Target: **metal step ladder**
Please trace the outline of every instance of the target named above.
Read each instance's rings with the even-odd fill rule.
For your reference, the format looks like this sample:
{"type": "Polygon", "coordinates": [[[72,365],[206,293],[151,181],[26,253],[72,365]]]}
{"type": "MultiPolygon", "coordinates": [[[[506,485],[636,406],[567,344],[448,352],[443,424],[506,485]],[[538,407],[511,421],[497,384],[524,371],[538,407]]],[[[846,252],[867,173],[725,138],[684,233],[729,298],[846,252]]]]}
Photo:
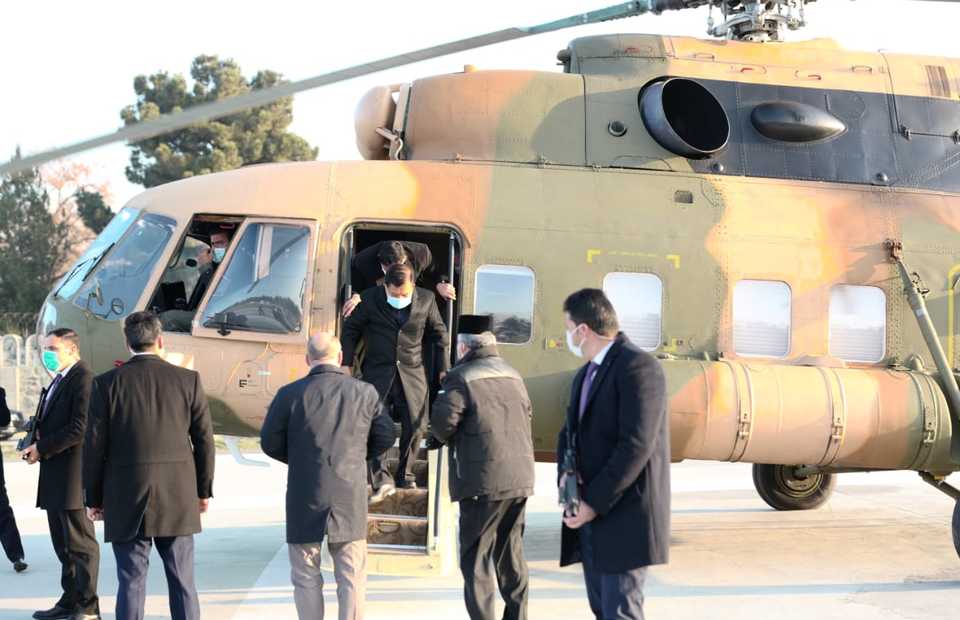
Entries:
{"type": "MultiPolygon", "coordinates": [[[[447,477],[447,449],[427,451],[422,443],[413,468],[417,485],[417,489],[397,489],[395,494],[369,505],[367,525],[368,555],[368,571],[377,574],[406,575],[427,575],[446,574],[456,566],[456,506],[450,502],[447,477]]],[[[394,474],[398,463],[399,450],[396,443],[386,455],[388,469],[394,474]]]]}

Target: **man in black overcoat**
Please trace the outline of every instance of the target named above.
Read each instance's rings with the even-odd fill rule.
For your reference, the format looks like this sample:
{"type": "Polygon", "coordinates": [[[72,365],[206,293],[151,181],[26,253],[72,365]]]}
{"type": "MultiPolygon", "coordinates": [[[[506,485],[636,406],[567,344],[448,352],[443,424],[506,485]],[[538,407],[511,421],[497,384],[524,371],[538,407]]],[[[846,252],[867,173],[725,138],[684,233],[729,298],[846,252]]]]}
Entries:
{"type": "Polygon", "coordinates": [[[566,421],[558,439],[558,463],[562,463],[567,447],[574,449],[580,481],[581,502],[576,515],[564,515],[561,545],[561,566],[582,562],[590,606],[596,618],[643,618],[643,589],[647,566],[666,563],[669,555],[670,509],[670,446],[665,377],[656,359],[632,344],[619,330],[614,308],[601,289],[584,289],[570,295],[564,303],[568,350],[589,361],[574,378],[566,421]]]}
{"type": "MultiPolygon", "coordinates": [[[[370,462],[373,493],[372,501],[377,501],[393,493],[396,488],[416,488],[415,477],[412,470],[425,426],[429,392],[423,361],[424,344],[447,351],[448,341],[447,331],[431,292],[414,286],[414,273],[407,264],[394,264],[386,272],[383,286],[369,289],[362,294],[363,301],[352,315],[344,321],[342,330],[343,364],[347,372],[351,368],[357,347],[362,339],[366,347],[360,377],[374,386],[394,418],[402,424],[399,445],[399,463],[393,482],[383,459],[375,458],[370,462]]],[[[437,356],[441,375],[447,370],[450,362],[446,354],[437,356]]]]}
{"type": "Polygon", "coordinates": [[[85,502],[91,519],[104,519],[105,540],[112,543],[118,571],[117,620],[143,619],[150,548],[157,546],[167,577],[171,617],[175,620],[198,620],[199,605],[194,576],[194,534],[201,532],[201,513],[206,512],[212,493],[215,459],[212,419],[198,373],[164,361],[160,319],[151,312],[134,312],[124,320],[124,332],[132,357],[128,362],[96,378],[91,395],[90,416],[84,454],[84,477],[85,502]]]}
{"type": "Polygon", "coordinates": [[[340,344],[333,334],[322,332],[311,337],[308,344],[307,360],[310,370],[307,376],[280,389],[270,406],[261,431],[261,447],[268,456],[288,464],[286,502],[286,532],[297,613],[301,620],[323,619],[323,581],[321,569],[321,544],[325,537],[334,565],[340,619],[347,620],[363,617],[366,578],[367,536],[366,460],[379,456],[392,446],[395,438],[393,423],[384,411],[377,392],[371,385],[347,376],[340,367],[342,356],[340,344]]]}
{"type": "Polygon", "coordinates": [[[54,375],[51,384],[44,390],[34,423],[36,427],[36,442],[24,450],[23,457],[27,462],[40,464],[37,505],[46,511],[52,544],[61,566],[61,596],[52,608],[34,613],[33,617],[39,620],[70,618],[77,620],[99,618],[99,603],[97,592],[100,553],[93,524],[84,513],[82,489],[82,446],[88,419],[88,411],[93,374],[88,365],[80,359],[79,338],[75,331],[60,327],[48,333],[44,340],[42,356],[45,367],[54,375]]]}

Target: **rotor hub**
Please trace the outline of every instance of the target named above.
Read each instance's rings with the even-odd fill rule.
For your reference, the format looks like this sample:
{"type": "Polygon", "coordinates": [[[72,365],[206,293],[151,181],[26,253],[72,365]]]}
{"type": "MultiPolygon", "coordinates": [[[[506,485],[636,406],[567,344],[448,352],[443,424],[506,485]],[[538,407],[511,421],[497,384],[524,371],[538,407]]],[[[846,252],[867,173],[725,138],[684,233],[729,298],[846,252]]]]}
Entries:
{"type": "Polygon", "coordinates": [[[708,34],[712,36],[741,41],[758,42],[783,41],[785,30],[797,30],[805,25],[804,8],[807,3],[816,0],[712,0],[710,4],[710,13],[708,17],[708,34]],[[716,23],[713,16],[714,7],[719,7],[722,19],[721,23],[716,23]]]}

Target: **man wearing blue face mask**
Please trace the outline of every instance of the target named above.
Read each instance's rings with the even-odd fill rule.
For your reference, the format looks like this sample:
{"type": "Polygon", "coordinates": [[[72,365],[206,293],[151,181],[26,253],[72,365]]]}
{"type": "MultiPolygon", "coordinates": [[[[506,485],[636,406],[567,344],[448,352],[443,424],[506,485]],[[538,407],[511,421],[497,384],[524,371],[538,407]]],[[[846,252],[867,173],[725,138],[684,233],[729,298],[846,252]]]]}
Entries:
{"type": "Polygon", "coordinates": [[[218,230],[210,235],[211,248],[198,256],[199,268],[201,272],[187,304],[187,310],[194,312],[199,305],[208,287],[213,276],[226,254],[230,239],[226,233],[218,230]]]}
{"type": "Polygon", "coordinates": [[[22,458],[30,464],[40,463],[37,506],[46,511],[51,538],[55,552],[61,564],[62,595],[52,608],[34,613],[33,618],[44,620],[67,618],[74,620],[99,620],[99,600],[96,592],[99,566],[99,548],[93,524],[84,513],[82,483],[82,448],[86,427],[93,375],[88,365],[80,359],[78,334],[71,329],[60,328],[52,331],[45,337],[42,361],[54,378],[42,395],[35,420],[37,441],[23,451],[22,458]]]}
{"type": "MultiPolygon", "coordinates": [[[[384,286],[368,289],[361,294],[362,301],[343,324],[341,339],[343,347],[343,366],[349,373],[360,340],[365,343],[365,352],[362,365],[362,379],[374,385],[394,419],[400,421],[402,429],[399,444],[399,461],[395,475],[391,476],[382,457],[370,461],[372,485],[374,492],[371,502],[379,501],[394,493],[396,488],[416,488],[415,477],[412,470],[423,433],[429,394],[423,359],[424,343],[447,350],[448,336],[432,292],[414,285],[414,273],[409,265],[397,263],[390,266],[384,274],[384,286]]],[[[441,373],[445,373],[449,364],[446,354],[440,357],[441,373]]]]}

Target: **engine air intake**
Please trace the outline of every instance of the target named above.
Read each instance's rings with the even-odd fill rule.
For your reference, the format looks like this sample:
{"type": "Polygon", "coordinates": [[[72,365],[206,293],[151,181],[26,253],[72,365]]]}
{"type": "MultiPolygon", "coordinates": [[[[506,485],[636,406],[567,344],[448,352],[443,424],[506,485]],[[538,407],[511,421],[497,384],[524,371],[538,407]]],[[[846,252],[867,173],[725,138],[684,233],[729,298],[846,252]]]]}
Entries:
{"type": "Polygon", "coordinates": [[[642,91],[639,97],[639,105],[643,123],[651,135],[661,146],[675,154],[692,159],[705,159],[726,148],[730,133],[729,119],[722,106],[715,96],[702,85],[692,80],[681,78],[673,78],[651,84],[642,91]]]}

